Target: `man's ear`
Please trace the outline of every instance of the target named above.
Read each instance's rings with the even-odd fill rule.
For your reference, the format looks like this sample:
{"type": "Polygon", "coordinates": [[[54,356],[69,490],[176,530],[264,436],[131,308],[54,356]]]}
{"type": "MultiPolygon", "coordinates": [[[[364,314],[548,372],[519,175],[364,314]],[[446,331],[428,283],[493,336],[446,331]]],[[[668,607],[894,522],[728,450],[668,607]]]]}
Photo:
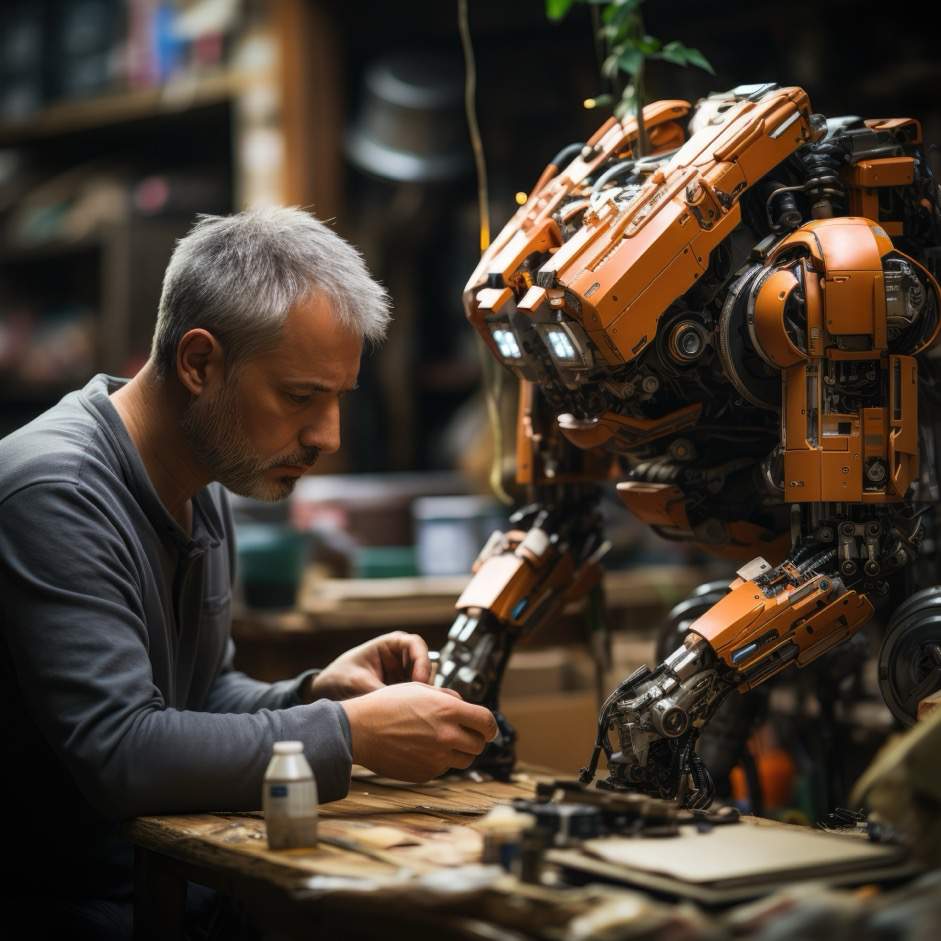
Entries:
{"type": "Polygon", "coordinates": [[[202,394],[213,383],[221,383],[223,376],[223,356],[221,347],[214,335],[202,328],[195,328],[185,333],[178,344],[176,362],[177,373],[187,390],[194,395],[202,394]]]}

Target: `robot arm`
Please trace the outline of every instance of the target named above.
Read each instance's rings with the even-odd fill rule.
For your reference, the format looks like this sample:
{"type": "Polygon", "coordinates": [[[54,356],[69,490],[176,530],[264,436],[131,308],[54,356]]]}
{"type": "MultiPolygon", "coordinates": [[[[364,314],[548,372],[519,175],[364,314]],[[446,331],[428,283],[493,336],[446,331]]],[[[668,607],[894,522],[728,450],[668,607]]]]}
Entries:
{"type": "Polygon", "coordinates": [[[579,776],[584,783],[593,779],[601,750],[606,754],[609,776],[600,787],[638,789],[694,807],[707,807],[714,795],[710,776],[694,750],[698,738],[722,702],[734,691],[746,692],[792,663],[802,667],[850,636],[868,620],[873,610],[868,600],[820,569],[827,569],[832,553],[825,552],[798,566],[790,561],[774,568],[761,557],[741,569],[726,595],[690,626],[685,643],[653,671],[642,667],[609,696],[601,711],[595,749],[589,764],[579,776]],[[608,727],[617,730],[619,747],[616,751],[607,740],[608,727]]]}
{"type": "Polygon", "coordinates": [[[517,511],[511,518],[512,528],[507,533],[495,531],[475,562],[474,575],[457,602],[458,614],[450,629],[448,639],[438,655],[435,685],[457,690],[466,700],[492,708],[499,726],[499,734],[473,766],[502,777],[512,771],[515,760],[515,733],[499,709],[499,692],[505,667],[518,640],[533,632],[563,610],[566,604],[584,597],[601,579],[600,559],[608,545],[602,542],[593,505],[566,505],[563,512],[553,507],[533,503],[517,511]]]}
{"type": "MultiPolygon", "coordinates": [[[[791,664],[802,667],[848,639],[870,619],[874,607],[858,583],[851,588],[840,574],[839,549],[823,547],[804,540],[788,561],[775,567],[759,557],[739,570],[726,595],[690,625],[684,644],[653,671],[643,666],[612,693],[601,709],[595,748],[587,768],[579,776],[585,784],[593,779],[601,751],[605,752],[609,775],[599,786],[615,789],[637,789],[693,807],[707,807],[714,794],[708,771],[694,752],[696,741],[726,697],[733,692],[745,693],[791,664]],[[608,730],[617,730],[618,748],[610,746],[608,730]]],[[[875,533],[873,523],[863,524],[868,545],[882,544],[885,548],[880,561],[916,552],[921,530],[919,521],[903,514],[894,533],[875,533]]],[[[843,523],[845,546],[857,524],[843,523]]],[[[873,555],[866,562],[872,571],[878,564],[873,555]]]]}
{"type": "Polygon", "coordinates": [[[576,449],[542,425],[546,415],[534,400],[532,386],[521,389],[517,477],[527,488],[533,500],[511,515],[509,532],[494,531],[472,567],[473,576],[456,603],[458,614],[438,655],[434,685],[454,689],[468,701],[488,706],[497,718],[499,733],[475,762],[473,767],[502,777],[512,772],[515,761],[515,732],[499,710],[499,695],[504,669],[518,641],[534,633],[570,604],[583,598],[602,580],[601,560],[610,545],[604,538],[596,476],[608,458],[576,449]]]}

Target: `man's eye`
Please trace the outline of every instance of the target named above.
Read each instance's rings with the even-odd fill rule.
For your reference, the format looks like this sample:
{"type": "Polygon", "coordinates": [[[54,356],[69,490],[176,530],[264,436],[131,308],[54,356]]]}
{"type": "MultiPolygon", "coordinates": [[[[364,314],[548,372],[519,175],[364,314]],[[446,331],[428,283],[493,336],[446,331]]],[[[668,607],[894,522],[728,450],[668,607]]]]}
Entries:
{"type": "Polygon", "coordinates": [[[312,394],[306,394],[286,393],[287,397],[292,401],[298,404],[304,404],[310,401],[312,394]]]}

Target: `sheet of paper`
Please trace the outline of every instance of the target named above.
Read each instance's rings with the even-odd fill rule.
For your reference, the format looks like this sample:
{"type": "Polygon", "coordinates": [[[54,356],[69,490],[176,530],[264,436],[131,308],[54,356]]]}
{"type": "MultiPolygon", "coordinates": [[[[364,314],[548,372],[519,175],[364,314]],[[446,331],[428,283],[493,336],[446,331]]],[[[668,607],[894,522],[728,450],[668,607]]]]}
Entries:
{"type": "Polygon", "coordinates": [[[762,879],[774,874],[811,877],[823,870],[847,870],[890,862],[899,857],[898,849],[836,834],[790,827],[758,826],[743,823],[719,826],[705,833],[687,827],[679,836],[657,838],[608,838],[585,841],[583,851],[609,863],[644,872],[664,874],[686,882],[703,884],[746,879],[762,879]]]}

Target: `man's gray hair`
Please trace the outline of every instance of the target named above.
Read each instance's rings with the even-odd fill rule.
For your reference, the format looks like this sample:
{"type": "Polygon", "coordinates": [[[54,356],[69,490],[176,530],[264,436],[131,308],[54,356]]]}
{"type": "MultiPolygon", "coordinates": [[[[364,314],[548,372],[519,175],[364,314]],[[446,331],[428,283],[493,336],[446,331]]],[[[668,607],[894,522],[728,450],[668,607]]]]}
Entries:
{"type": "Polygon", "coordinates": [[[385,335],[390,318],[390,299],[384,288],[372,278],[359,251],[323,223],[297,207],[266,207],[224,216],[201,214],[187,235],[178,240],[165,274],[152,347],[152,359],[158,378],[174,372],[178,344],[187,331],[200,327],[212,333],[224,348],[226,373],[237,372],[252,358],[277,348],[288,312],[295,303],[318,295],[326,298],[337,321],[367,342],[378,343],[385,335]]]}

